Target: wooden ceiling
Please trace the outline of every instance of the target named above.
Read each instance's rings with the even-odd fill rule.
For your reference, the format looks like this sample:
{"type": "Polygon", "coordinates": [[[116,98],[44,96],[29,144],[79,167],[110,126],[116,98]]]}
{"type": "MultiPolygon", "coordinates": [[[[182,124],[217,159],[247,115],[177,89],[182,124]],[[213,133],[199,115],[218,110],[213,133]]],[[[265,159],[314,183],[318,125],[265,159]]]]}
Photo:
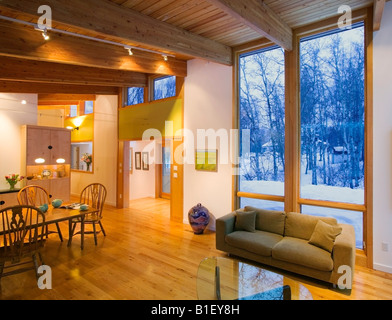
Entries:
{"type": "Polygon", "coordinates": [[[42,82],[60,85],[97,85],[101,88],[117,86],[146,86],[148,74],[171,74],[179,76],[186,76],[186,60],[200,58],[228,65],[233,63],[233,48],[251,42],[266,38],[291,51],[292,39],[292,31],[296,28],[339,15],[338,9],[342,4],[350,6],[352,10],[360,9],[374,5],[381,9],[380,21],[385,0],[291,0],[131,0],[47,0],[43,2],[52,9],[52,28],[49,41],[43,40],[41,33],[33,28],[30,24],[36,24],[41,15],[36,11],[44,3],[40,0],[0,0],[0,16],[12,18],[13,22],[0,19],[0,64],[6,71],[0,77],[0,90],[8,86],[3,81],[28,81],[38,83],[42,82]],[[134,55],[130,57],[122,45],[151,50],[156,52],[134,50],[134,55]],[[161,54],[170,54],[169,61],[163,61],[161,54]],[[69,66],[69,71],[65,71],[64,65],[69,66]],[[75,37],[76,34],[90,37],[75,37]],[[34,67],[41,70],[34,73],[34,67]],[[50,75],[45,71],[55,71],[50,75]],[[60,31],[65,31],[73,34],[65,34],[60,31]]]}
{"type": "MultiPolygon", "coordinates": [[[[220,1],[200,0],[109,0],[125,8],[131,9],[153,18],[170,24],[193,33],[218,42],[230,47],[238,46],[261,38],[260,34],[223,10],[216,5],[220,1]]],[[[296,28],[338,15],[338,9],[342,4],[350,6],[354,10],[366,7],[373,5],[373,0],[331,0],[327,1],[323,0],[265,0],[264,3],[274,12],[292,29],[296,28]]],[[[235,0],[237,2],[247,3],[247,1],[235,0]]]]}

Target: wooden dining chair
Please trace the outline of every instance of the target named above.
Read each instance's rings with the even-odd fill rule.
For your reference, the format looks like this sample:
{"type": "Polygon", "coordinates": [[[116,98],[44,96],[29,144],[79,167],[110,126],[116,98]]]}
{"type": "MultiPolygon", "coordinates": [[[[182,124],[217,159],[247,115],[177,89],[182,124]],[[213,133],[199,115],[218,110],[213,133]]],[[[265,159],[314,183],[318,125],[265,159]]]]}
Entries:
{"type": "Polygon", "coordinates": [[[45,229],[44,231],[45,218],[44,214],[36,207],[23,205],[18,205],[0,210],[0,241],[1,245],[0,250],[0,279],[6,276],[24,272],[35,268],[37,280],[39,276],[38,270],[39,266],[44,264],[41,256],[40,249],[45,245],[45,229]],[[3,272],[8,268],[12,271],[3,272]],[[33,263],[33,267],[27,265],[33,263]],[[29,257],[31,260],[27,260],[29,257]]]}
{"type": "Polygon", "coordinates": [[[77,234],[81,234],[81,232],[79,231],[75,233],[75,229],[77,224],[84,222],[84,226],[88,225],[92,225],[93,230],[84,230],[84,234],[94,234],[95,245],[97,245],[97,233],[102,232],[105,237],[106,234],[102,224],[103,213],[103,209],[107,193],[105,186],[99,183],[92,183],[85,187],[82,191],[80,197],[80,203],[88,205],[89,210],[94,209],[94,211],[87,213],[83,220],[80,218],[76,218],[71,221],[72,227],[70,238],[77,234]],[[99,224],[101,230],[97,232],[96,228],[96,224],[99,224]]]}
{"type": "MultiPolygon", "coordinates": [[[[30,205],[36,207],[38,207],[44,204],[50,205],[50,197],[48,191],[42,187],[37,185],[30,185],[22,188],[18,193],[17,197],[19,205],[30,205]]],[[[57,231],[50,231],[47,225],[46,228],[46,234],[53,233],[58,233],[60,240],[63,241],[63,239],[59,223],[56,224],[57,231]]]]}

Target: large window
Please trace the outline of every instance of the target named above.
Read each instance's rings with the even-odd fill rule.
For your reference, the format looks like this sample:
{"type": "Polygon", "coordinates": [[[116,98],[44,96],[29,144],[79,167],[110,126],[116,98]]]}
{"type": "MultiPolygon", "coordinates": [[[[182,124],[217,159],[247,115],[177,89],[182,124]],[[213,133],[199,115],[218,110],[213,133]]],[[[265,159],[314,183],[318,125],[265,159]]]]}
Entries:
{"type": "MultiPolygon", "coordinates": [[[[283,196],[284,192],[285,166],[285,86],[284,63],[284,50],[275,47],[263,50],[255,51],[241,55],[239,61],[239,74],[240,78],[239,91],[239,125],[242,144],[240,148],[240,164],[239,191],[248,194],[240,200],[242,206],[254,203],[258,200],[250,198],[261,194],[283,196]]],[[[258,206],[281,209],[283,204],[269,201],[260,201],[258,206]]]]}
{"type": "Polygon", "coordinates": [[[301,113],[301,198],[364,204],[364,66],[364,28],[361,26],[347,31],[323,35],[313,38],[302,40],[300,45],[301,113]]]}
{"type": "MultiPolygon", "coordinates": [[[[370,134],[369,116],[367,98],[371,99],[371,89],[366,87],[367,51],[365,36],[366,22],[359,22],[346,29],[332,29],[326,26],[325,32],[315,33],[312,26],[301,29],[301,37],[295,33],[297,43],[292,53],[286,53],[280,48],[270,47],[248,52],[240,52],[238,60],[238,123],[240,131],[239,142],[239,175],[237,181],[237,207],[249,205],[267,209],[293,211],[320,216],[333,216],[341,223],[354,225],[357,248],[366,250],[365,241],[369,239],[371,210],[368,206],[371,183],[366,161],[371,158],[371,150],[366,142],[370,134]]],[[[313,28],[320,29],[320,23],[313,28]]]]}
{"type": "MultiPolygon", "coordinates": [[[[364,32],[363,23],[345,31],[338,30],[314,37],[301,39],[300,48],[300,80],[301,116],[301,161],[300,198],[307,199],[364,205],[365,123],[364,32]]],[[[317,210],[331,216],[332,211],[338,220],[354,225],[357,232],[356,239],[362,239],[362,217],[357,212],[329,210],[317,210]]],[[[362,242],[358,241],[357,245],[362,247],[362,242]]]]}

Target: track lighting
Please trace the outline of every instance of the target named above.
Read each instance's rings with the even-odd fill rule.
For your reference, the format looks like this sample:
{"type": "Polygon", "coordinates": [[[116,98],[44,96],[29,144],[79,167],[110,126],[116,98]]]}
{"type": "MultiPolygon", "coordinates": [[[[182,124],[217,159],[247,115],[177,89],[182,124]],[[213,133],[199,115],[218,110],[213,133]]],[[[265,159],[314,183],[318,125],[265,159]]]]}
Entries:
{"type": "MultiPolygon", "coordinates": [[[[175,55],[169,54],[163,54],[161,52],[140,47],[135,47],[125,46],[121,43],[108,40],[102,39],[97,38],[68,31],[54,28],[50,28],[51,33],[58,33],[76,37],[84,39],[113,45],[117,46],[121,46],[128,50],[129,55],[133,55],[133,49],[140,51],[163,55],[162,56],[166,62],[169,56],[175,58],[175,55]]],[[[50,38],[48,34],[48,29],[42,29],[36,24],[32,22],[28,22],[26,21],[0,15],[0,20],[4,20],[25,25],[28,25],[34,27],[34,29],[42,32],[42,35],[45,40],[49,40],[50,38]]]]}
{"type": "Polygon", "coordinates": [[[133,48],[128,46],[124,46],[124,49],[127,50],[129,55],[132,56],[134,55],[132,54],[134,54],[132,50],[133,50],[133,48]]]}
{"type": "Polygon", "coordinates": [[[47,34],[47,30],[46,27],[43,31],[43,35],[42,33],[44,39],[46,40],[46,41],[50,39],[49,35],[47,34]]]}

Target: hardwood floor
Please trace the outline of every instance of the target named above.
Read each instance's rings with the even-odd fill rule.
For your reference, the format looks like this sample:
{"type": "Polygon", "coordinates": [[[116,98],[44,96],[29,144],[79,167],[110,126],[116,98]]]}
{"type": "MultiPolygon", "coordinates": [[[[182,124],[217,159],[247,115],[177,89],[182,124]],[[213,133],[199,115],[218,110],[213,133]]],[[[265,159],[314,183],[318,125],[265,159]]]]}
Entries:
{"type": "MultiPolygon", "coordinates": [[[[227,256],[223,253],[215,249],[215,232],[207,231],[202,235],[194,235],[190,225],[169,221],[169,201],[161,199],[132,200],[130,208],[118,209],[109,206],[105,208],[103,224],[107,235],[98,234],[98,246],[94,245],[93,235],[86,235],[84,251],[80,249],[80,236],[75,236],[71,247],[67,247],[68,231],[66,223],[61,225],[65,239],[62,244],[56,235],[51,235],[42,253],[45,264],[51,267],[52,275],[52,289],[39,290],[33,271],[2,278],[0,299],[75,300],[97,300],[101,299],[116,300],[197,300],[196,276],[199,263],[204,258],[210,256],[227,256]]],[[[353,288],[350,294],[340,292],[324,285],[314,283],[298,277],[311,292],[315,300],[392,299],[392,274],[385,273],[358,267],[355,271],[353,288]]]]}

